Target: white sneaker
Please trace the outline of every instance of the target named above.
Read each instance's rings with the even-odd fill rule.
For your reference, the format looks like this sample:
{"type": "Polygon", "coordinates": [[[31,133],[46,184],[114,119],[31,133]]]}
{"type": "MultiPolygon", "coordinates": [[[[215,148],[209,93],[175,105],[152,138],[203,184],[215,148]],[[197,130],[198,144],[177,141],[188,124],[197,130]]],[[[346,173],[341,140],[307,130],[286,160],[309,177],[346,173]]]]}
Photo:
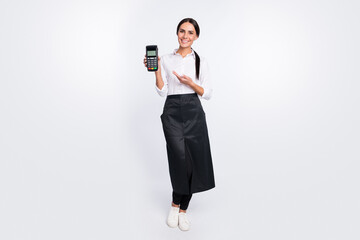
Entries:
{"type": "Polygon", "coordinates": [[[179,218],[178,219],[179,211],[179,207],[177,207],[171,206],[167,220],[167,225],[172,228],[176,227],[178,226],[178,222],[179,218]]]}
{"type": "Polygon", "coordinates": [[[190,222],[187,217],[185,212],[180,212],[179,215],[179,226],[180,230],[184,231],[188,231],[190,228],[190,222]]]}

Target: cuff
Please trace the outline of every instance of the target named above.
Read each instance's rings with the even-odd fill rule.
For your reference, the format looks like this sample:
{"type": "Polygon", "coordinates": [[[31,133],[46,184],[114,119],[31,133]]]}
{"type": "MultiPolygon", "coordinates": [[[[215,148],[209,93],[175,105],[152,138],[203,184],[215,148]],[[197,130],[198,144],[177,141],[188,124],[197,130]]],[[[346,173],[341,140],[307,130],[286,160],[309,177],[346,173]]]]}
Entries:
{"type": "Polygon", "coordinates": [[[201,99],[209,100],[212,96],[212,89],[208,89],[204,88],[204,92],[202,96],[199,95],[201,99]]]}
{"type": "Polygon", "coordinates": [[[163,97],[166,96],[167,93],[165,87],[166,89],[165,85],[163,86],[161,90],[156,86],[156,85],[155,83],[155,87],[158,94],[163,97]]]}

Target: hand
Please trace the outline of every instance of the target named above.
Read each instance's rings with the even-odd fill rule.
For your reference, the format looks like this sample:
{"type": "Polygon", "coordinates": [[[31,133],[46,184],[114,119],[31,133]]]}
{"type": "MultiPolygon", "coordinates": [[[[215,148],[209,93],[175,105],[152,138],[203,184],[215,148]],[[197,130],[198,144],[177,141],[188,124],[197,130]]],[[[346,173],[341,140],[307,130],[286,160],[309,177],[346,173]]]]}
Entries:
{"type": "MultiPolygon", "coordinates": [[[[158,71],[161,71],[160,58],[160,56],[158,56],[158,71]]],[[[145,53],[145,57],[143,62],[146,68],[147,68],[147,60],[146,55],[145,53]]]]}
{"type": "Polygon", "coordinates": [[[193,84],[193,80],[189,77],[185,75],[179,76],[181,75],[179,75],[174,71],[173,70],[173,74],[176,75],[176,76],[179,80],[180,82],[189,86],[191,86],[193,84]]]}

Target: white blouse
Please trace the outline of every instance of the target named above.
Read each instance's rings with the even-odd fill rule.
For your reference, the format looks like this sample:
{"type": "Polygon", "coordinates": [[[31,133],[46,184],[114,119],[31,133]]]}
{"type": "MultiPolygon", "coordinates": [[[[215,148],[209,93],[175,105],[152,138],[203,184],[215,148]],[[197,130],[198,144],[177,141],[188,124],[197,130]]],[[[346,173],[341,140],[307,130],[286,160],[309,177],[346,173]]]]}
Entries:
{"type": "Polygon", "coordinates": [[[195,93],[195,91],[189,86],[180,82],[176,76],[171,72],[174,71],[180,75],[185,75],[191,78],[193,82],[200,86],[205,90],[202,96],[198,95],[200,98],[208,100],[211,98],[213,90],[209,72],[209,68],[208,63],[204,57],[200,57],[200,66],[199,79],[196,79],[195,54],[193,50],[183,58],[179,53],[175,52],[179,49],[175,49],[172,53],[163,55],[160,59],[161,69],[161,75],[164,82],[164,85],[161,90],[155,85],[157,91],[159,95],[163,97],[169,95],[178,94],[195,93]]]}

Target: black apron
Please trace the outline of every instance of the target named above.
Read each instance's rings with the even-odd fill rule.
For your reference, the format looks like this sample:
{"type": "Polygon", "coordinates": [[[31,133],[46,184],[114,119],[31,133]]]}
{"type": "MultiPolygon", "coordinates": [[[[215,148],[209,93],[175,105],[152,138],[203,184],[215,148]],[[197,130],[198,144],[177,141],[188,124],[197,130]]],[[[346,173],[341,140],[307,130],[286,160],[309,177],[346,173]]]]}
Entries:
{"type": "Polygon", "coordinates": [[[205,114],[197,93],[185,94],[168,95],[165,102],[162,115],[160,116],[166,141],[168,162],[170,177],[173,191],[179,194],[189,194],[208,190],[215,187],[215,183],[211,153],[205,114]]]}

